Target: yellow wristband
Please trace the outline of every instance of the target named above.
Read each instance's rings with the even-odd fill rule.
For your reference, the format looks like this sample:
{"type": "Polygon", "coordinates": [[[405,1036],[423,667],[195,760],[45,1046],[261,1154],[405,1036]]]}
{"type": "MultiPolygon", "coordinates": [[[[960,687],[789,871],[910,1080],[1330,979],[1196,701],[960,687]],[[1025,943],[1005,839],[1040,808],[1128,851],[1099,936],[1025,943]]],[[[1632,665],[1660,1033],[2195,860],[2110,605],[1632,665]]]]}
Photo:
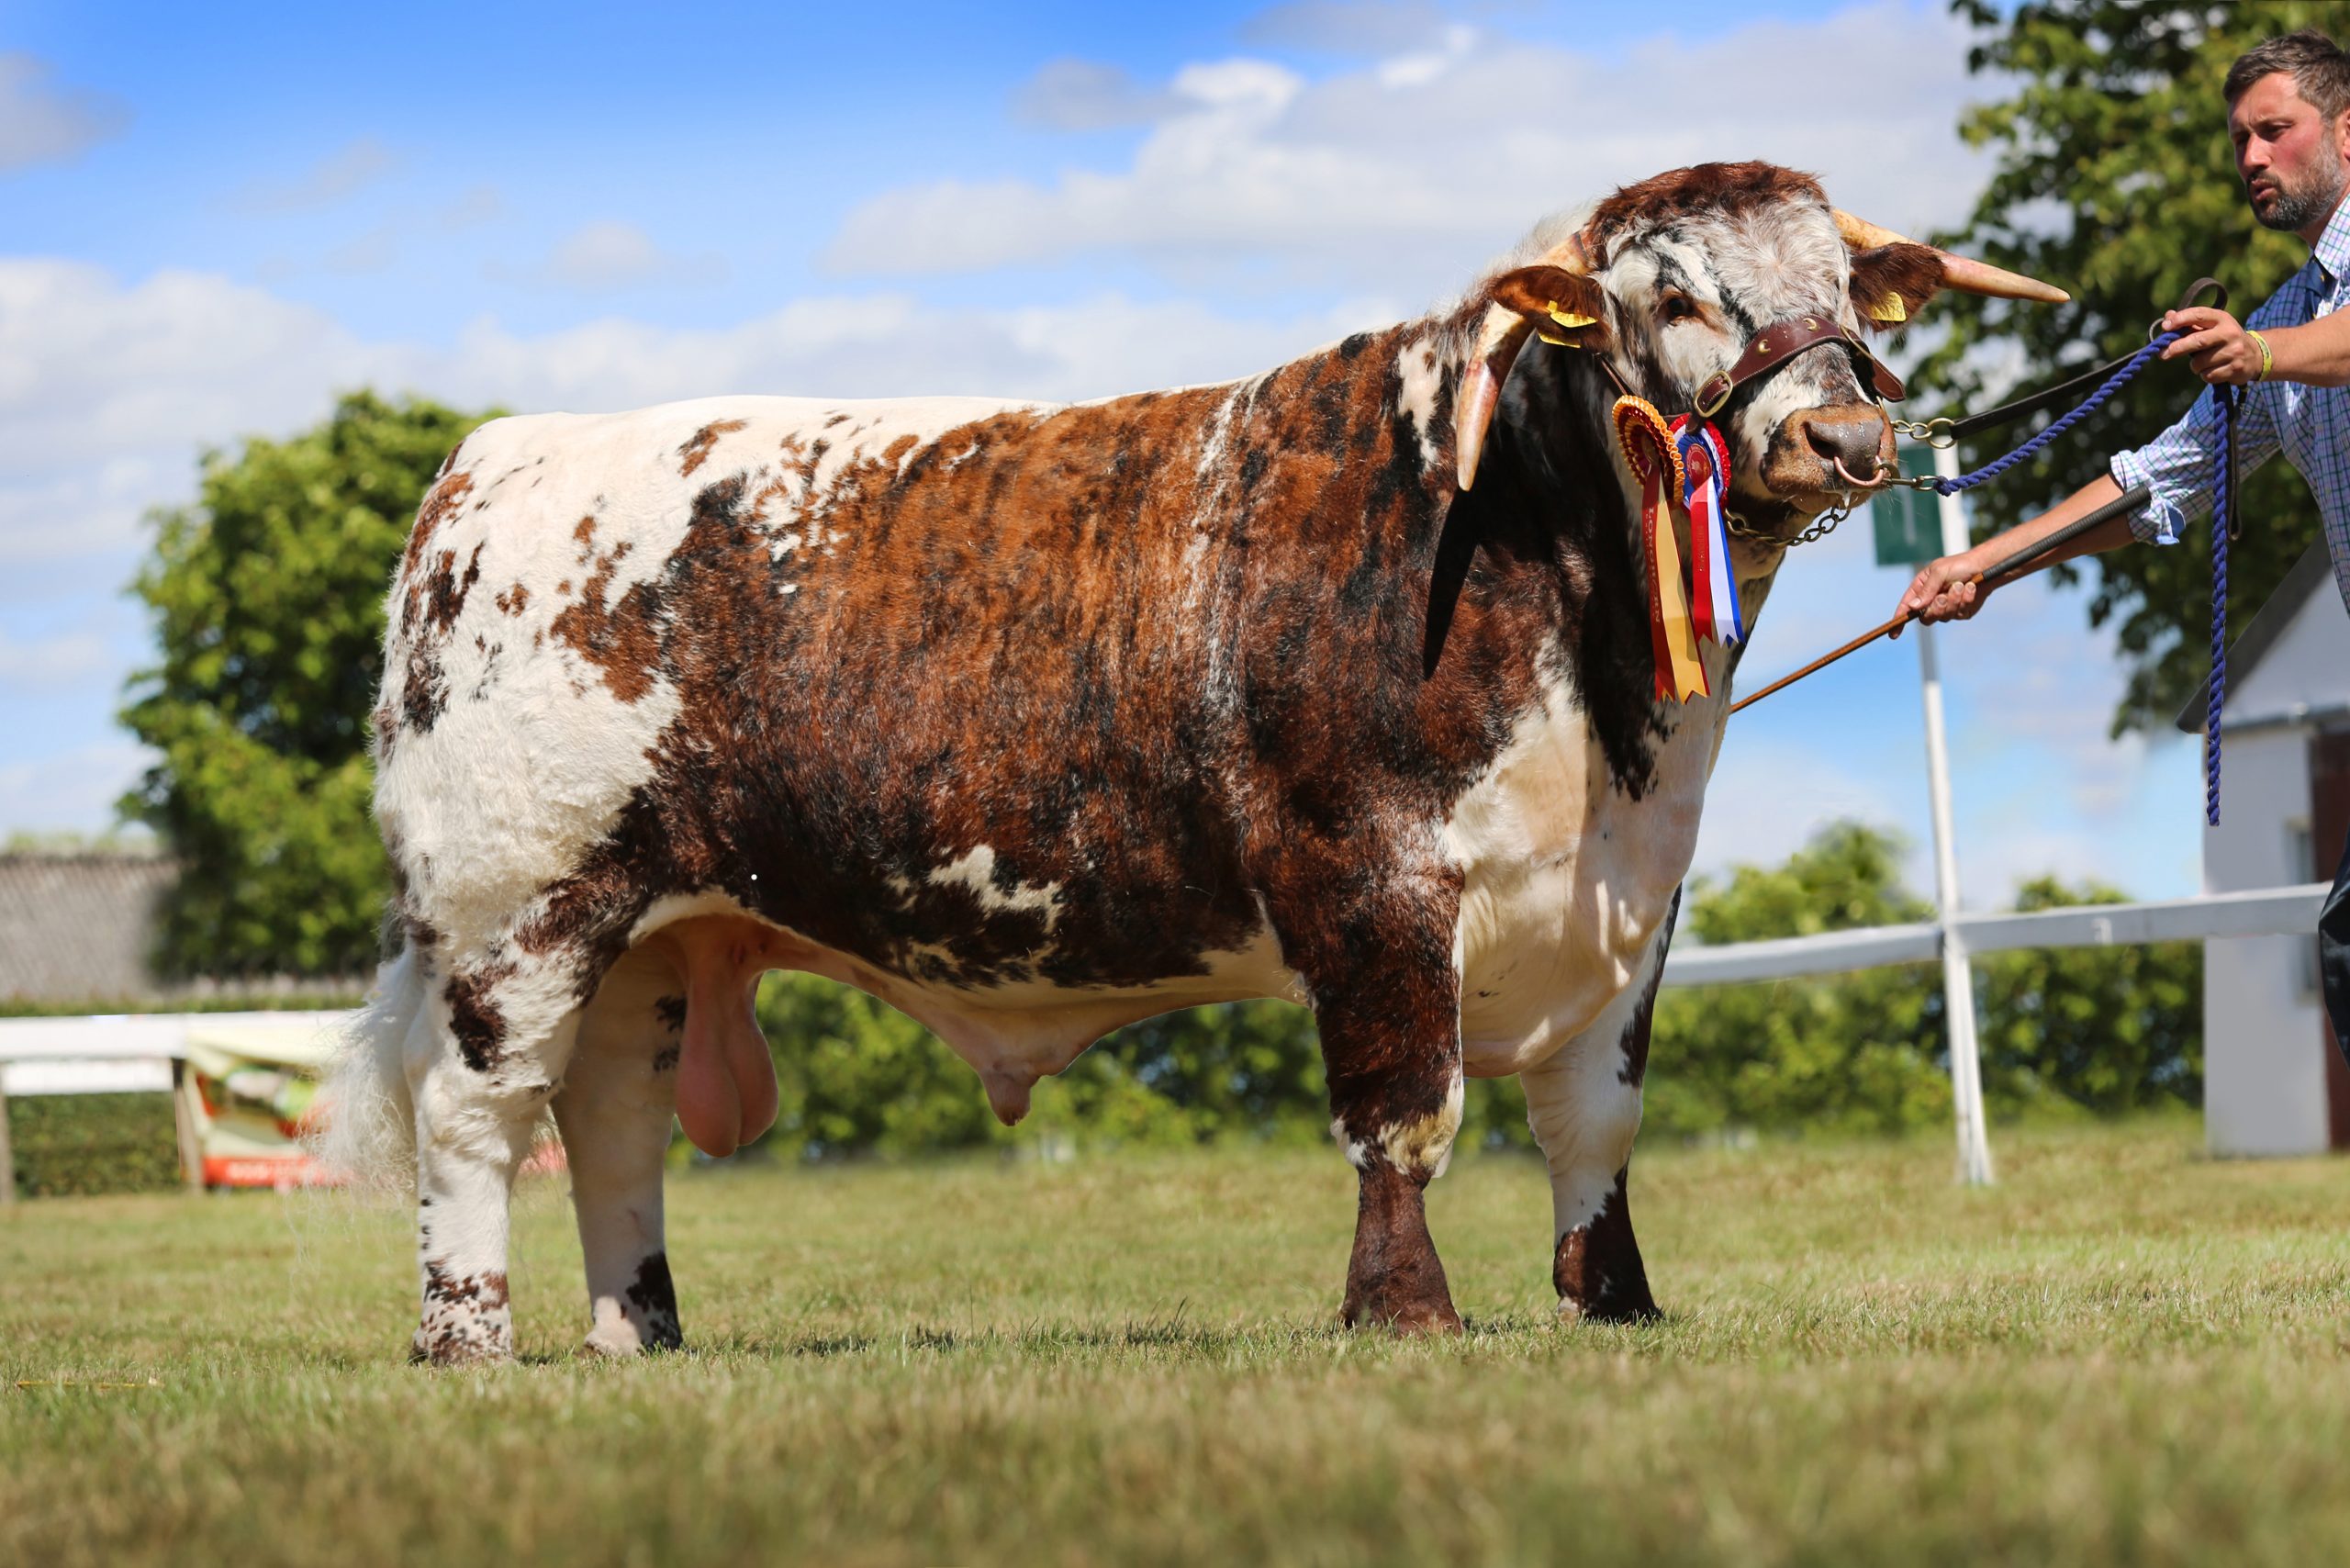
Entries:
{"type": "Polygon", "coordinates": [[[2268,342],[2261,332],[2248,330],[2247,334],[2259,347],[2261,357],[2261,366],[2259,372],[2253,379],[2256,382],[2266,381],[2273,370],[2273,354],[2268,342]]]}

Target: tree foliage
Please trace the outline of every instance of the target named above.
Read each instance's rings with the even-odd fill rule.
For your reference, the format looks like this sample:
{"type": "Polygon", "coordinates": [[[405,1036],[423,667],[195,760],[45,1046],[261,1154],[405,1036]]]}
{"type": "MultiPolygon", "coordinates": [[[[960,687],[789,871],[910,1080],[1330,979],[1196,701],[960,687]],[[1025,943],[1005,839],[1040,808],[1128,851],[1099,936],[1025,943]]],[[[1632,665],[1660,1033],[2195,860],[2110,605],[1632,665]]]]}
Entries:
{"type": "Polygon", "coordinates": [[[1163,1014],[1117,1032],[1088,1051],[1064,1073],[1037,1085],[1030,1115],[1014,1130],[997,1125],[971,1070],[918,1024],[865,994],[812,976],[769,975],[757,1009],[777,1062],[780,1107],[772,1148],[812,1159],[867,1154],[901,1155],[1018,1142],[1163,1147],[1213,1142],[1230,1137],[1292,1141],[1321,1137],[1327,1124],[1323,1077],[1311,1015],[1303,1008],[1269,1001],[1163,1014]]]}
{"type": "MultiPolygon", "coordinates": [[[[2253,308],[2308,258],[2304,245],[2254,223],[2232,163],[2221,85],[2231,62],[2261,39],[2311,25],[2343,30],[2344,7],[2291,0],[2252,6],[2123,0],[2032,0],[2009,10],[1987,0],[1953,0],[1953,9],[1982,29],[1968,63],[2006,95],[1968,109],[1959,129],[1968,144],[1993,149],[1996,167],[1966,225],[1936,241],[2063,286],[2076,297],[2059,308],[1946,295],[1929,311],[1921,338],[1942,328],[1915,380],[1950,409],[1985,409],[2009,390],[2042,386],[2144,343],[2147,327],[2200,275],[2220,277],[2239,314],[2253,308]]],[[[2129,678],[2115,729],[2165,723],[2206,674],[2210,583],[2209,550],[2199,532],[2179,548],[2124,548],[2088,559],[2090,625],[2115,621],[2129,678]]],[[[2202,387],[2183,364],[2153,366],[2065,439],[1974,497],[1978,537],[2033,515],[2104,471],[2110,454],[2144,443],[2182,413],[2202,387]]],[[[2315,508],[2298,475],[2279,460],[2247,476],[2241,501],[2244,532],[2230,552],[2231,614],[2240,626],[2315,535],[2315,508]]],[[[2033,426],[1989,431],[1963,445],[1969,469],[2006,452],[2033,426]]]]}
{"type": "MultiPolygon", "coordinates": [[[[1665,991],[1660,999],[1650,1060],[1645,1125],[1652,1131],[1693,1137],[1751,1128],[1787,1131],[1893,1132],[1940,1123],[1951,1114],[1939,973],[1912,965],[1828,979],[1665,991]]],[[[1888,834],[1850,823],[1829,827],[1780,868],[1740,867],[1721,884],[1700,879],[1689,889],[1687,935],[1712,945],[1919,921],[1931,912],[1898,884],[1899,843],[1888,834]]]]}
{"type": "Polygon", "coordinates": [[[285,441],[250,439],[235,456],[205,454],[196,505],[157,511],[155,553],[133,584],[155,622],[161,661],[132,677],[121,719],[160,757],[122,807],[160,834],[185,869],[162,913],[160,967],[171,974],[353,974],[373,962],[388,877],[369,814],[368,713],[380,671],[384,593],[421,496],[444,456],[483,419],[417,398],[394,405],[364,391],[342,398],[325,423],[285,441]]]}
{"type": "MultiPolygon", "coordinates": [[[[2106,1114],[2140,1109],[2200,1105],[2202,1096],[2201,954],[2193,943],[2091,948],[2020,950],[1979,960],[1983,1002],[1979,1033],[1986,1101],[1996,1111],[2069,1107],[2106,1114]]],[[[2024,911],[2125,902],[2122,892],[2104,886],[2068,887],[2052,878],[2040,878],[2021,888],[2016,908],[2024,911]]]]}

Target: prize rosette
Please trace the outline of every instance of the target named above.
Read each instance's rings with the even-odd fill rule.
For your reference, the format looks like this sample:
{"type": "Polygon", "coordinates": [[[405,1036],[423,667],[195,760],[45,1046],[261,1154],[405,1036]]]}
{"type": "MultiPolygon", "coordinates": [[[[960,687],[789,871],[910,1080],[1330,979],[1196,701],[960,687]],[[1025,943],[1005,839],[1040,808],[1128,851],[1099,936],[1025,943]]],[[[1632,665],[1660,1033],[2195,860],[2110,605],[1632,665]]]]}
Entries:
{"type": "Polygon", "coordinates": [[[1641,532],[1647,561],[1649,610],[1657,697],[1685,701],[1691,695],[1709,695],[1690,608],[1687,584],[1673,525],[1673,503],[1684,493],[1683,455],[1669,424],[1653,406],[1628,394],[1618,398],[1613,407],[1613,420],[1619,446],[1641,489],[1641,532]]]}
{"type": "Polygon", "coordinates": [[[1730,469],[1726,442],[1713,424],[1684,415],[1672,422],[1672,432],[1684,476],[1683,501],[1691,520],[1692,616],[1698,639],[1710,639],[1726,647],[1740,644],[1745,635],[1729,551],[1727,498],[1730,469]]]}

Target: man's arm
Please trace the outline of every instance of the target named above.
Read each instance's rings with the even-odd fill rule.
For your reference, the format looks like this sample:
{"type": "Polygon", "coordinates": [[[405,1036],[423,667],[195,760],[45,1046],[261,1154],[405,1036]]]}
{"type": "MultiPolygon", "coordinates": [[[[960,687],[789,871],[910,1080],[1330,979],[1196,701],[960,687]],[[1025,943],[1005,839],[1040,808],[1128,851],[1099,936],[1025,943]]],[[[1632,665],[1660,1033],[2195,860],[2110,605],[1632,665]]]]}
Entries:
{"type": "MultiPolygon", "coordinates": [[[[1960,554],[1931,562],[1919,573],[1897,608],[1929,622],[1971,618],[1981,608],[1989,589],[1964,580],[2121,496],[2125,489],[2143,483],[2152,494],[2149,502],[2134,513],[2100,525],[2034,563],[2031,569],[2116,547],[2133,537],[2156,543],[2177,543],[2182,528],[2210,510],[2220,417],[2214,393],[2208,387],[2180,419],[2147,445],[2112,456],[2107,475],[2087,484],[2050,511],[1960,554]]],[[[2232,445],[2238,475],[2250,474],[2279,447],[2272,402],[2263,396],[2245,396],[2239,409],[2232,445]]]]}
{"type": "Polygon", "coordinates": [[[2319,386],[2350,386],[2350,312],[2338,312],[2299,326],[2264,326],[2249,329],[2224,311],[2203,307],[2169,312],[2163,319],[2162,329],[2188,333],[2164,351],[2163,359],[2188,358],[2193,370],[2210,384],[2247,385],[2257,379],[2294,381],[2319,386]],[[2265,376],[2254,330],[2267,342],[2273,358],[2265,376]]]}
{"type": "MultiPolygon", "coordinates": [[[[1970,619],[1986,599],[1994,585],[1973,581],[1991,566],[2029,547],[2121,495],[2121,488],[2110,476],[2102,476],[2085,486],[2052,510],[1961,553],[1938,559],[1921,568],[1897,607],[1897,611],[1916,611],[1918,620],[1929,622],[1970,619]]],[[[2127,518],[2118,517],[2060,546],[2031,564],[2031,572],[2079,555],[2109,550],[2135,538],[2127,518]]]]}

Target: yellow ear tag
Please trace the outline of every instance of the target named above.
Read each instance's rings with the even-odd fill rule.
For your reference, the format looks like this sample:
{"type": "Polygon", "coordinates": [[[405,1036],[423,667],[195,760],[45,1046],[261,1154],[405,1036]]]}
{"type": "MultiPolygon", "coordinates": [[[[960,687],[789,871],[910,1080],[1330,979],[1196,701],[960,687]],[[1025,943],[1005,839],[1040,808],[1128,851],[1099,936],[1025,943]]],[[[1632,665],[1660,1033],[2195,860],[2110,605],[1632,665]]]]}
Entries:
{"type": "Polygon", "coordinates": [[[1872,319],[1886,322],[1901,322],[1907,319],[1906,308],[1901,295],[1890,292],[1881,303],[1871,310],[1872,319]]]}
{"type": "Polygon", "coordinates": [[[1548,312],[1552,321],[1562,329],[1572,330],[1596,324],[1597,318],[1564,309],[1553,302],[1547,306],[1548,312]]]}

